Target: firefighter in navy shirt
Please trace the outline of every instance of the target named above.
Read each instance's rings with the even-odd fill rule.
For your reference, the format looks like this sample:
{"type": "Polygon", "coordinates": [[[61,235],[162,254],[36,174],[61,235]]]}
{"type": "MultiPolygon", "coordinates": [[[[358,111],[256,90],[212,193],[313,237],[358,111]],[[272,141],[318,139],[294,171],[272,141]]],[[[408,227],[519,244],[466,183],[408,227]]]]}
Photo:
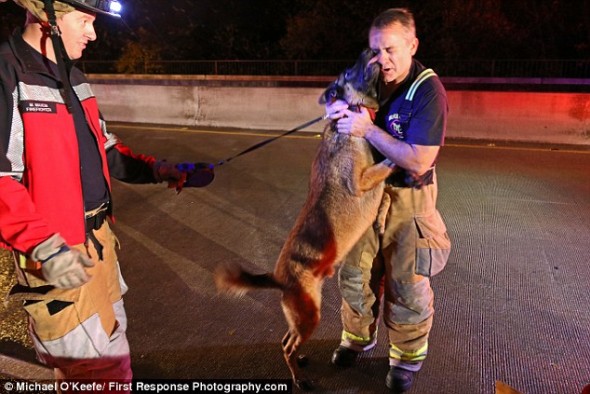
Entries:
{"type": "Polygon", "coordinates": [[[326,111],[331,119],[337,119],[338,132],[364,138],[374,147],[377,159],[388,158],[396,165],[394,172],[386,181],[384,199],[390,200],[383,233],[373,228],[367,231],[342,263],[339,273],[339,287],[343,299],[341,312],[343,327],[341,343],[332,356],[332,363],[344,367],[352,366],[359,354],[374,347],[381,305],[383,309],[383,318],[388,331],[390,369],[386,377],[386,387],[396,392],[407,391],[412,385],[415,374],[421,367],[428,351],[428,338],[433,319],[433,293],[429,279],[442,270],[448,260],[450,244],[445,225],[436,205],[437,198],[436,159],[444,140],[448,112],[446,92],[439,79],[433,71],[426,68],[413,58],[418,46],[413,15],[406,9],[388,9],[375,18],[369,32],[369,44],[375,55],[373,61],[381,65],[380,108],[373,124],[366,108],[359,113],[348,109],[345,102],[337,101],[326,106],[326,111]]]}

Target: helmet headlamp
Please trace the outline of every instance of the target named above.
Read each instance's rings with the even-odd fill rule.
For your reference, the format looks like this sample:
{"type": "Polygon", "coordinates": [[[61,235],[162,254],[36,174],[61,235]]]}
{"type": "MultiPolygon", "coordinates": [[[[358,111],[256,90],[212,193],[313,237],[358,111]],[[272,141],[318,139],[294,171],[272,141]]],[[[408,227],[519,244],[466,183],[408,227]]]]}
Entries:
{"type": "Polygon", "coordinates": [[[122,4],[115,0],[109,2],[109,10],[110,12],[115,14],[120,15],[120,14],[122,10],[122,4]]]}

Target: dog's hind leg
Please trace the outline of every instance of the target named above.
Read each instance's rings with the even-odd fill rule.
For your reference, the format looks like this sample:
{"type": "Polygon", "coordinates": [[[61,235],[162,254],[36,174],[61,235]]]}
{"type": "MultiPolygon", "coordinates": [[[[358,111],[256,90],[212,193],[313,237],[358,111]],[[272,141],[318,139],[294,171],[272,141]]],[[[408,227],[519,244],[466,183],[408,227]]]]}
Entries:
{"type": "Polygon", "coordinates": [[[294,383],[301,389],[307,391],[314,389],[312,381],[305,377],[301,371],[299,362],[303,360],[298,357],[298,350],[307,340],[312,334],[319,323],[320,319],[320,312],[319,305],[321,296],[317,284],[312,282],[296,291],[283,293],[282,306],[289,328],[283,339],[282,344],[285,360],[292,374],[294,383]]]}
{"type": "Polygon", "coordinates": [[[295,332],[289,329],[283,338],[282,343],[283,351],[285,360],[290,370],[294,384],[303,391],[310,391],[314,389],[313,383],[301,372],[298,357],[298,350],[301,344],[301,337],[295,332]]]}

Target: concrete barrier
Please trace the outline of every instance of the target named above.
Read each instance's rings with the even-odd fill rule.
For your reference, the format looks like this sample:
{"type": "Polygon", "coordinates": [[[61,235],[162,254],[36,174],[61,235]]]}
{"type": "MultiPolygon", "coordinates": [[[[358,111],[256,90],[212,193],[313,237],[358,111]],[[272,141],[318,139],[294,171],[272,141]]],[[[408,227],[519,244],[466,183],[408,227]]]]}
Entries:
{"type": "MultiPolygon", "coordinates": [[[[91,81],[105,118],[112,121],[165,124],[206,127],[220,127],[265,130],[289,130],[324,113],[323,107],[318,104],[318,98],[323,91],[323,87],[287,86],[294,84],[294,79],[275,77],[227,77],[219,76],[163,77],[145,76],[136,77],[93,75],[91,81]]],[[[590,145],[590,93],[523,92],[456,90],[448,90],[450,112],[447,137],[456,138],[497,141],[511,141],[558,144],[590,145]]],[[[296,78],[300,85],[310,84],[324,87],[333,79],[323,77],[315,78],[296,78]]],[[[305,129],[314,132],[322,131],[324,122],[305,129]]]]}
{"type": "Polygon", "coordinates": [[[590,94],[574,93],[516,92],[469,91],[448,91],[450,111],[448,129],[448,136],[458,138],[562,144],[590,145],[590,94]]]}

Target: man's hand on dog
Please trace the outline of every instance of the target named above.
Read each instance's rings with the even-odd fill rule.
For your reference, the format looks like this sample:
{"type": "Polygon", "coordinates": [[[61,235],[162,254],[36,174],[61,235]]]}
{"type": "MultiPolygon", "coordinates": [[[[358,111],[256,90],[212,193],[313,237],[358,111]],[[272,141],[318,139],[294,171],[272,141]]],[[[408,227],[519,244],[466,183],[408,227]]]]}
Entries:
{"type": "Polygon", "coordinates": [[[348,103],[343,100],[337,100],[325,104],[325,108],[327,117],[332,120],[337,120],[344,116],[341,111],[348,109],[348,103]]]}
{"type": "Polygon", "coordinates": [[[332,103],[326,104],[326,113],[329,119],[336,120],[336,128],[339,133],[346,134],[357,137],[364,138],[369,129],[373,124],[370,113],[366,108],[360,106],[360,112],[351,111],[347,103],[341,100],[337,100],[332,103]]]}

